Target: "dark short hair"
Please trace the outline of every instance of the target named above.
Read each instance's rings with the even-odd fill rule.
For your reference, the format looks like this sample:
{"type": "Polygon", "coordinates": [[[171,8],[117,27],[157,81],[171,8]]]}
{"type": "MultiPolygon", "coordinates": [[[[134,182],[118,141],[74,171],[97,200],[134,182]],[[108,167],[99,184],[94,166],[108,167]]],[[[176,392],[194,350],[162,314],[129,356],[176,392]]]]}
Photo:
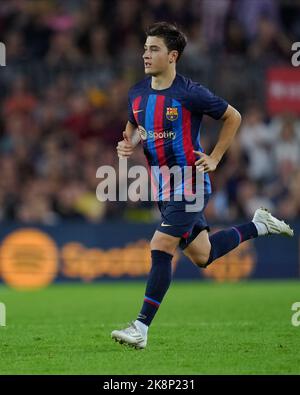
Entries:
{"type": "Polygon", "coordinates": [[[166,22],[158,22],[149,26],[146,32],[146,36],[154,36],[159,37],[163,39],[169,52],[173,50],[178,50],[178,61],[187,43],[187,39],[184,33],[178,29],[176,25],[166,22]]]}

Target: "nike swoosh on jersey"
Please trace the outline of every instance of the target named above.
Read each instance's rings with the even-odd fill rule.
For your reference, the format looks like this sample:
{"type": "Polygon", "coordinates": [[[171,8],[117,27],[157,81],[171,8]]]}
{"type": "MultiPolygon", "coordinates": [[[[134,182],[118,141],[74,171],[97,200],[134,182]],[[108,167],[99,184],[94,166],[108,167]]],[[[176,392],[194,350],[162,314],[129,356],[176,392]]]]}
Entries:
{"type": "Polygon", "coordinates": [[[164,222],[160,224],[162,225],[161,226],[165,227],[166,226],[171,226],[173,225],[165,224],[164,222]]]}
{"type": "Polygon", "coordinates": [[[143,109],[139,110],[134,110],[133,112],[134,114],[144,111],[143,109]]]}

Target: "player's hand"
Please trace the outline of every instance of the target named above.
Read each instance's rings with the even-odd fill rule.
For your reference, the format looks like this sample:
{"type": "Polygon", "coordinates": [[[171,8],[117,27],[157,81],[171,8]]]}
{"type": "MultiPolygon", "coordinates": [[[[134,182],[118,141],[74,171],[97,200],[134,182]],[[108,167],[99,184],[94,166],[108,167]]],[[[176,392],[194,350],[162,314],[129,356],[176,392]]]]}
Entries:
{"type": "Polygon", "coordinates": [[[125,130],[123,133],[123,140],[119,142],[118,141],[117,149],[117,153],[119,158],[121,159],[128,158],[132,155],[134,148],[134,147],[132,143],[127,136],[125,130]]]}
{"type": "Polygon", "coordinates": [[[216,169],[219,162],[217,159],[211,156],[199,151],[192,151],[200,157],[195,163],[196,167],[199,172],[201,172],[205,173],[213,171],[216,169]]]}

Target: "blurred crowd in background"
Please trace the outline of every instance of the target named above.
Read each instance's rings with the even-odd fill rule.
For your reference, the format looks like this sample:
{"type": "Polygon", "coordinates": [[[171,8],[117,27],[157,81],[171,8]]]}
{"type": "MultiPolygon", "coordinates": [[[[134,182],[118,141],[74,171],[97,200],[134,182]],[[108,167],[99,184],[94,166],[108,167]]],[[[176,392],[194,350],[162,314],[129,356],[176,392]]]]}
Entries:
{"type": "MultiPolygon", "coordinates": [[[[178,71],[201,83],[236,107],[242,113],[243,121],[237,137],[215,173],[211,174],[214,194],[206,210],[209,221],[233,221],[251,216],[254,210],[262,205],[287,219],[300,218],[300,120],[293,113],[284,113],[272,119],[265,108],[265,72],[270,65],[290,65],[291,43],[300,39],[300,2],[296,0],[56,0],[9,0],[0,3],[0,40],[6,44],[6,67],[0,67],[0,221],[15,220],[27,223],[55,224],[64,219],[98,221],[123,218],[129,220],[152,221],[157,215],[155,204],[142,202],[99,202],[96,197],[96,188],[100,181],[96,177],[96,169],[103,165],[119,166],[115,147],[122,135],[127,118],[127,94],[129,87],[143,77],[142,54],[146,27],[156,21],[164,20],[177,23],[186,33],[189,41],[185,52],[178,65],[178,71]]],[[[201,133],[201,142],[208,154],[215,143],[221,123],[205,117],[201,133]]],[[[130,160],[130,164],[146,164],[141,146],[130,160]]]]}

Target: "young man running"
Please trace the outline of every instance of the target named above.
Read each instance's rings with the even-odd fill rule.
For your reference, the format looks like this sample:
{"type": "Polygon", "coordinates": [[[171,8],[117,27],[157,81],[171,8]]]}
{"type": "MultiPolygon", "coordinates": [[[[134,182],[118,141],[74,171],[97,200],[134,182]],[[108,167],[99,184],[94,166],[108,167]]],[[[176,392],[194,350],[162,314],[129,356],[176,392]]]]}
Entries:
{"type": "Polygon", "coordinates": [[[264,235],[277,234],[293,236],[293,231],[288,225],[274,217],[265,209],[257,209],[251,222],[229,228],[208,236],[209,228],[204,215],[204,210],[211,193],[211,186],[208,172],[215,171],[221,159],[231,143],[241,123],[241,116],[238,111],[221,98],[217,97],[201,85],[176,73],[176,65],[186,45],[186,36],[173,25],[165,22],[158,22],[148,28],[143,57],[145,73],[148,77],[131,88],[129,92],[128,114],[129,118],[123,136],[123,140],[118,143],[117,150],[119,158],[129,158],[138,142],[137,133],[141,137],[145,154],[149,165],[157,168],[178,166],[182,170],[189,165],[193,169],[192,176],[181,185],[171,185],[164,177],[160,177],[158,188],[159,199],[158,204],[161,214],[161,221],[151,241],[152,266],[148,279],[142,308],[136,320],[123,330],[114,330],[110,336],[117,341],[141,349],[146,347],[148,329],[169,287],[171,280],[171,260],[178,245],[189,259],[199,267],[206,267],[218,258],[226,254],[244,241],[264,235]],[[204,153],[199,141],[200,125],[204,114],[223,121],[218,140],[210,155],[204,153]],[[174,198],[179,189],[182,194],[189,182],[194,192],[196,185],[195,169],[204,174],[204,192],[203,207],[196,212],[185,210],[189,203],[184,197],[180,202],[174,198]],[[170,198],[164,199],[167,191],[170,198]]]}

